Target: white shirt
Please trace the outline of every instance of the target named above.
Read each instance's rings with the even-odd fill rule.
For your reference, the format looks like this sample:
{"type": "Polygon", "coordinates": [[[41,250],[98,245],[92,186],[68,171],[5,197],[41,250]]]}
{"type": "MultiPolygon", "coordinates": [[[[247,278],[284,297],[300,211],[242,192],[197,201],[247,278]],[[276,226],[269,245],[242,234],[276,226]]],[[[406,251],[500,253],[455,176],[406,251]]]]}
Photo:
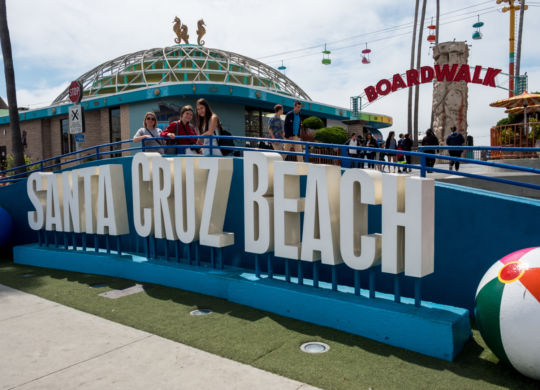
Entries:
{"type": "MultiPolygon", "coordinates": [[[[355,139],[351,139],[349,142],[349,146],[358,146],[358,141],[355,139]]],[[[356,149],[349,149],[349,154],[357,154],[358,150],[356,149]]]]}

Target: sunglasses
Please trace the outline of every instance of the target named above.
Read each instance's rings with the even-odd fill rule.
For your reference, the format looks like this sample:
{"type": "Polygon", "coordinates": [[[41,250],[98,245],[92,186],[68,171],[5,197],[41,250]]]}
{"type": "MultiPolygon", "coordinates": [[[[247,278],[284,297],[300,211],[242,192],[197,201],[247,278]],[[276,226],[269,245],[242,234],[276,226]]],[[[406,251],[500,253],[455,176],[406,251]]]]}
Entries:
{"type": "Polygon", "coordinates": [[[149,120],[156,121],[156,118],[150,117],[148,117],[144,119],[149,120]]]}

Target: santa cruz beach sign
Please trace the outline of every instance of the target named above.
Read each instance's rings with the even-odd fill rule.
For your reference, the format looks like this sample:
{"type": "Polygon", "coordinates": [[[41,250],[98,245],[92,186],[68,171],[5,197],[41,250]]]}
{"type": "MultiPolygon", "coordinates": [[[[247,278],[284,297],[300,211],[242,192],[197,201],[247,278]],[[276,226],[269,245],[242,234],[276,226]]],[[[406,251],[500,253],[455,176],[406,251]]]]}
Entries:
{"type": "MultiPolygon", "coordinates": [[[[353,270],[364,270],[382,262],[382,271],[395,274],[403,272],[408,276],[423,277],[433,272],[434,210],[434,183],[432,179],[386,174],[373,170],[351,169],[342,174],[339,166],[286,162],[276,153],[246,152],[244,158],[244,230],[245,252],[258,254],[274,252],[276,257],[335,265],[343,262],[353,270]],[[382,205],[382,233],[368,234],[368,205],[382,205]],[[306,176],[305,198],[300,196],[300,176],[306,176]],[[301,213],[303,228],[301,232],[301,213]]],[[[177,240],[187,244],[198,240],[201,245],[219,248],[234,244],[235,232],[223,232],[234,162],[231,158],[189,157],[165,158],[156,153],[137,153],[132,161],[133,219],[136,232],[141,238],[153,235],[158,239],[177,240]]],[[[32,229],[93,234],[123,235],[129,232],[122,165],[107,164],[55,174],[38,172],[32,173],[27,182],[28,195],[35,210],[28,213],[28,223],[32,229]]]]}
{"type": "Polygon", "coordinates": [[[375,270],[397,279],[403,274],[418,282],[434,272],[434,183],[432,179],[392,174],[366,169],[342,169],[338,166],[284,161],[278,153],[245,151],[243,158],[194,157],[164,157],[157,153],[140,153],[124,159],[122,164],[100,164],[58,173],[33,172],[28,179],[26,190],[32,206],[27,215],[28,225],[46,238],[44,231],[63,232],[65,241],[72,235],[73,245],[58,246],[30,245],[16,247],[15,256],[18,263],[113,276],[174,287],[220,297],[241,304],[344,331],[447,360],[453,360],[470,336],[469,310],[429,303],[424,306],[419,299],[401,298],[398,291],[393,297],[375,291],[375,270]],[[132,243],[142,236],[148,246],[150,242],[176,245],[177,262],[164,261],[157,256],[140,256],[132,243]],[[213,266],[215,253],[220,257],[227,253],[227,267],[202,267],[188,259],[192,244],[210,253],[213,266]],[[108,250],[99,249],[99,235],[117,236],[118,247],[123,240],[126,247],[120,253],[108,250]],[[266,277],[250,270],[252,260],[263,254],[269,258],[266,277]],[[286,262],[296,261],[299,273],[270,273],[272,255],[276,270],[286,262]],[[338,270],[354,275],[354,288],[336,283],[338,270]],[[302,278],[301,269],[308,263],[313,264],[313,279],[302,278]],[[369,277],[370,289],[360,293],[360,272],[369,277]],[[86,248],[86,235],[94,235],[95,250],[86,248]],[[188,252],[187,262],[178,257],[180,245],[188,252]],[[83,235],[83,249],[76,244],[76,234],[83,235]]]}

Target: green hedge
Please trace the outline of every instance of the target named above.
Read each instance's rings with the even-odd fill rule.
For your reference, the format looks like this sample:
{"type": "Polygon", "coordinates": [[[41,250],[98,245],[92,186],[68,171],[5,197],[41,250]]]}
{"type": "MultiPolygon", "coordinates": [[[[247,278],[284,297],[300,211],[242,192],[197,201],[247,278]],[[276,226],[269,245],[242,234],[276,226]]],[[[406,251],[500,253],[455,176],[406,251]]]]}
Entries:
{"type": "Polygon", "coordinates": [[[304,127],[310,129],[315,129],[315,130],[323,128],[324,124],[324,122],[319,118],[315,116],[311,116],[307,118],[303,121],[303,123],[304,127]]]}
{"type": "Polygon", "coordinates": [[[334,127],[329,127],[320,129],[316,131],[314,137],[316,141],[324,143],[343,144],[347,141],[348,137],[347,131],[341,127],[337,126],[332,126],[334,127]]]}

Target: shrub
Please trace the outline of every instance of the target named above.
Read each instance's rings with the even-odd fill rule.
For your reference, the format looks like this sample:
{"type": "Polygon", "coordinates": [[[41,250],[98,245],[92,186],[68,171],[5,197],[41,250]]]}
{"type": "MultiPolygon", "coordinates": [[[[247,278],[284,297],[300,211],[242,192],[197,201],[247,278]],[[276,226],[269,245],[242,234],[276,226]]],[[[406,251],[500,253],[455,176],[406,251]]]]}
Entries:
{"type": "Polygon", "coordinates": [[[343,144],[348,140],[348,135],[346,131],[342,127],[336,126],[327,128],[323,128],[316,131],[314,137],[316,141],[324,143],[339,144],[343,144]]]}
{"type": "Polygon", "coordinates": [[[303,124],[305,128],[313,129],[317,130],[323,128],[324,124],[322,120],[319,118],[314,116],[310,116],[303,121],[303,124]]]}
{"type": "MultiPolygon", "coordinates": [[[[25,155],[24,154],[25,164],[25,165],[29,165],[26,169],[26,171],[31,171],[35,169],[37,169],[41,166],[38,164],[30,165],[28,164],[32,164],[32,160],[29,156],[25,155]]],[[[14,163],[14,159],[13,155],[9,154],[6,157],[6,166],[5,170],[10,169],[15,167],[14,163]]],[[[18,173],[14,171],[8,173],[8,175],[12,175],[16,173],[18,173]]]]}
{"type": "Polygon", "coordinates": [[[501,126],[509,124],[522,123],[523,121],[523,114],[509,114],[507,118],[503,118],[497,122],[496,126],[501,126]]]}
{"type": "Polygon", "coordinates": [[[510,124],[510,119],[508,118],[504,118],[500,120],[496,123],[496,126],[501,126],[510,124]]]}
{"type": "Polygon", "coordinates": [[[506,145],[511,144],[514,142],[515,134],[512,128],[504,128],[500,133],[499,137],[499,141],[501,145],[506,145]]]}
{"type": "Polygon", "coordinates": [[[536,123],[538,124],[531,125],[531,128],[528,138],[537,140],[540,139],[540,123],[536,123]]]}

